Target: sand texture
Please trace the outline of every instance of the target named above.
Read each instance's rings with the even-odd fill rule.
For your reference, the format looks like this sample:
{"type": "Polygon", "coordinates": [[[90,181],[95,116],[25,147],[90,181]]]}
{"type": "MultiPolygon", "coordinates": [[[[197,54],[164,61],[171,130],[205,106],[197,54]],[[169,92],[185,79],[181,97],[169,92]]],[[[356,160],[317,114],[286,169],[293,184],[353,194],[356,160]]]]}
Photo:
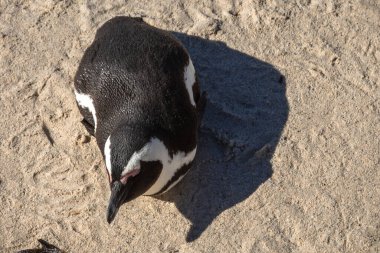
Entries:
{"type": "Polygon", "coordinates": [[[373,252],[380,252],[380,87],[380,2],[376,0],[348,1],[297,0],[291,1],[274,0],[158,1],[141,0],[135,1],[0,1],[0,252],[13,252],[38,245],[37,239],[41,238],[69,252],[373,252]],[[106,223],[106,209],[110,192],[104,164],[94,138],[90,137],[80,122],[81,116],[76,106],[73,91],[73,79],[84,50],[92,43],[97,27],[116,15],[139,16],[147,23],[174,33],[188,49],[199,75],[202,89],[208,92],[208,102],[200,132],[199,146],[195,164],[183,181],[168,193],[158,198],[142,197],[122,206],[113,224],[106,223]]]}

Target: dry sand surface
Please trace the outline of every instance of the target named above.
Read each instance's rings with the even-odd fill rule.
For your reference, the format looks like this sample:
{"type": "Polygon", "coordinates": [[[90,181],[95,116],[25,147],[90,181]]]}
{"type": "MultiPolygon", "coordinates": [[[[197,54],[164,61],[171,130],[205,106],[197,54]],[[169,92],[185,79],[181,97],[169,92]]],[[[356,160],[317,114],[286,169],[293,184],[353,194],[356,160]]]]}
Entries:
{"type": "Polygon", "coordinates": [[[380,252],[380,180],[379,176],[380,88],[380,3],[376,0],[351,1],[283,0],[155,1],[84,1],[0,1],[0,252],[11,252],[37,246],[37,239],[42,238],[70,252],[380,252]],[[73,93],[73,78],[82,55],[93,39],[97,28],[107,20],[117,15],[139,16],[152,25],[173,32],[188,48],[200,77],[202,88],[208,92],[209,100],[200,134],[199,147],[194,167],[182,182],[167,194],[158,198],[142,197],[122,207],[113,224],[107,224],[105,216],[110,192],[104,164],[94,138],[90,137],[81,124],[73,93]]]}

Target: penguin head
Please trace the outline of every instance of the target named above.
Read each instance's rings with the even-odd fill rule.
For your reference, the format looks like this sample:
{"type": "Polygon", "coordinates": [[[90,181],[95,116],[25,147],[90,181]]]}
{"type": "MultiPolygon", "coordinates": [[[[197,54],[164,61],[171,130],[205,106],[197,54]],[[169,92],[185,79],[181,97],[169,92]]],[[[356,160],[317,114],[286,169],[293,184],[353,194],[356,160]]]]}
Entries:
{"type": "Polygon", "coordinates": [[[160,175],[162,168],[162,163],[159,159],[155,160],[144,161],[149,151],[149,143],[150,137],[144,130],[134,127],[122,126],[113,131],[105,143],[104,151],[104,155],[110,183],[111,193],[107,213],[107,220],[110,224],[115,217],[121,205],[141,195],[151,187],[160,175]]]}

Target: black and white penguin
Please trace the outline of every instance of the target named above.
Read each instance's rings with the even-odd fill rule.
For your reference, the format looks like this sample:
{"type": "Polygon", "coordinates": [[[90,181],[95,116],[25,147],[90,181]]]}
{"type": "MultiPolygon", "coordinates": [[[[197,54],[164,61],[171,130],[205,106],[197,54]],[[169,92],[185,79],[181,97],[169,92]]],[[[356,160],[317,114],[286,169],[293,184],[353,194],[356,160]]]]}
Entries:
{"type": "Polygon", "coordinates": [[[120,206],[124,203],[141,195],[154,195],[166,192],[181,180],[189,170],[197,150],[197,132],[204,109],[206,100],[205,93],[201,94],[197,76],[192,62],[184,46],[170,33],[145,24],[141,18],[115,17],[99,28],[93,42],[85,52],[75,76],[75,96],[80,111],[84,118],[82,122],[86,128],[96,139],[104,158],[109,178],[111,193],[107,214],[107,222],[112,222],[120,206]]]}

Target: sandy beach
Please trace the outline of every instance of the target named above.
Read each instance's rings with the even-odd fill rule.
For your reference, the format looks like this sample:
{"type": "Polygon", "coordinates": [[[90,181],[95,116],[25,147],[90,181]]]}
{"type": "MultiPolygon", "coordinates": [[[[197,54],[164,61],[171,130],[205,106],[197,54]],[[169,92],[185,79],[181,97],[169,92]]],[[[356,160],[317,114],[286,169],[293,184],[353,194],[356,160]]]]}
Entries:
{"type": "Polygon", "coordinates": [[[161,1],[74,1],[0,1],[0,253],[38,247],[37,239],[43,239],[68,252],[255,252],[380,252],[380,2],[375,0],[349,1],[296,0],[292,1],[269,0],[161,1]],[[106,220],[106,210],[110,193],[105,166],[95,140],[80,123],[82,119],[75,102],[73,80],[82,55],[94,38],[96,30],[106,21],[115,16],[142,17],[147,24],[172,32],[188,49],[199,76],[201,88],[208,93],[208,103],[200,131],[198,149],[193,168],[175,188],[160,197],[141,197],[122,206],[114,222],[110,226],[106,220]]]}

